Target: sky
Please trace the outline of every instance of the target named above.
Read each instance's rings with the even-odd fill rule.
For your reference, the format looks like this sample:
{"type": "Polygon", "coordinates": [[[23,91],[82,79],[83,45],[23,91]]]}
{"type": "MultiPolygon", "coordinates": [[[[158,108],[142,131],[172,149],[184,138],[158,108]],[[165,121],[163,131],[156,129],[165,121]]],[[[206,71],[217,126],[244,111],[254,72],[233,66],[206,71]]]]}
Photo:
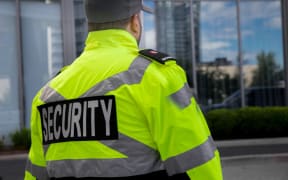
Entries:
{"type": "MultiPolygon", "coordinates": [[[[143,24],[144,28],[142,40],[143,42],[143,48],[157,49],[156,48],[156,41],[155,24],[155,19],[154,14],[150,14],[145,12],[143,13],[144,19],[143,17],[144,21],[143,24]]],[[[154,9],[154,4],[152,0],[144,0],[144,2],[145,6],[149,7],[152,9],[154,9]]]]}
{"type": "MultiPolygon", "coordinates": [[[[244,62],[247,64],[255,64],[257,54],[262,51],[269,53],[271,51],[275,53],[277,62],[281,66],[283,66],[283,53],[282,40],[281,17],[281,12],[280,1],[242,1],[240,4],[240,25],[242,40],[242,50],[244,62]]],[[[235,63],[238,55],[237,25],[236,6],[236,1],[201,1],[200,18],[200,25],[201,29],[200,40],[202,50],[201,54],[203,62],[208,61],[213,61],[217,57],[225,57],[235,63]]],[[[156,45],[155,22],[154,15],[144,13],[144,47],[155,48],[156,50],[156,45]]],[[[153,8],[153,0],[144,0],[145,4],[153,8]]]]}
{"type": "Polygon", "coordinates": [[[6,95],[9,93],[10,89],[10,84],[8,83],[10,83],[8,78],[1,78],[0,76],[0,86],[1,84],[0,89],[0,104],[5,102],[6,95]]]}

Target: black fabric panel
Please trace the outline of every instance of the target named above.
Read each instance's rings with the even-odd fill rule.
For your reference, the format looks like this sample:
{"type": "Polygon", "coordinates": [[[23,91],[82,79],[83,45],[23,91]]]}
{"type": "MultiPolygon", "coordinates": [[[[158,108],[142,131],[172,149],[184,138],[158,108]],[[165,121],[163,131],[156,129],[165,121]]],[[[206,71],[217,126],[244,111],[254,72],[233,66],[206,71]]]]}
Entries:
{"type": "Polygon", "coordinates": [[[169,177],[166,172],[167,171],[156,171],[158,172],[148,173],[150,174],[141,175],[126,177],[116,177],[111,178],[99,177],[95,177],[77,178],[72,177],[58,178],[50,178],[50,180],[107,180],[111,179],[112,180],[150,180],[147,178],[151,178],[162,180],[189,180],[189,178],[187,174],[185,173],[179,174],[172,176],[169,177]]]}

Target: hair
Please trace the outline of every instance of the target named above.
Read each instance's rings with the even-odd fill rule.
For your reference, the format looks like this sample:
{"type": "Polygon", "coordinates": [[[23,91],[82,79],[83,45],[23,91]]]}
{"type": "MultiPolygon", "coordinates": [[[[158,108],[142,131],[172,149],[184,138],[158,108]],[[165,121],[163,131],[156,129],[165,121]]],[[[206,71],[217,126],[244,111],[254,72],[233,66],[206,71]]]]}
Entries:
{"type": "Polygon", "coordinates": [[[88,22],[88,30],[91,31],[95,31],[111,29],[124,29],[124,30],[126,29],[128,24],[129,24],[130,18],[127,18],[125,19],[112,22],[102,23],[96,23],[88,22]]]}

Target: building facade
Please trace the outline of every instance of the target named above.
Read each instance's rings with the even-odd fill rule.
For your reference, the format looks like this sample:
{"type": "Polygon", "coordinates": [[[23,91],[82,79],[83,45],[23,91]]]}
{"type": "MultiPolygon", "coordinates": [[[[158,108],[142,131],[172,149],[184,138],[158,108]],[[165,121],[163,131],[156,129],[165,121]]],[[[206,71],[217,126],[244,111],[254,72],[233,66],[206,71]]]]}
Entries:
{"type": "MultiPolygon", "coordinates": [[[[144,21],[143,25],[144,29],[140,48],[154,48],[176,57],[179,64],[186,70],[189,83],[193,87],[199,103],[205,107],[221,102],[237,91],[241,93],[241,102],[238,106],[246,106],[245,89],[253,87],[268,87],[285,88],[288,80],[287,64],[288,20],[288,2],[284,0],[144,0],[145,4],[156,10],[153,15],[143,14],[144,21]]],[[[82,52],[87,34],[87,28],[83,0],[0,0],[0,140],[9,144],[9,134],[21,128],[30,126],[30,107],[35,93],[64,66],[70,64],[82,52]]],[[[287,92],[283,96],[287,105],[287,92]]],[[[273,94],[269,93],[266,95],[273,98],[273,94]]]]}

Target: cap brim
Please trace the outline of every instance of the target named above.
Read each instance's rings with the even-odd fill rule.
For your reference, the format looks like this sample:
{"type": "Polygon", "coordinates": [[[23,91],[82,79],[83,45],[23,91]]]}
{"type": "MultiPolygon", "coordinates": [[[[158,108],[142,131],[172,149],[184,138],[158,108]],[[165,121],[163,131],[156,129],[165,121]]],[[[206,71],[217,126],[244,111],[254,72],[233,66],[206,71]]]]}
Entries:
{"type": "Polygon", "coordinates": [[[152,14],[154,13],[154,10],[151,8],[144,5],[142,5],[142,10],[145,12],[152,14]]]}

